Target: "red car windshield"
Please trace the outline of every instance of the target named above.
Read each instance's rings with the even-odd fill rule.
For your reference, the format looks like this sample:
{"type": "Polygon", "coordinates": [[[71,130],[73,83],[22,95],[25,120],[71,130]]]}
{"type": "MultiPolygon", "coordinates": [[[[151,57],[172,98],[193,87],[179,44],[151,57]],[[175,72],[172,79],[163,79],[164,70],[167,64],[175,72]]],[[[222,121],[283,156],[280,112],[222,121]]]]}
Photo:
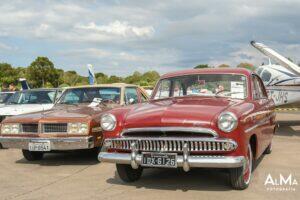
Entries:
{"type": "Polygon", "coordinates": [[[173,77],[165,79],[160,80],[155,94],[153,99],[159,99],[171,97],[188,96],[219,96],[231,98],[244,99],[247,97],[247,85],[246,76],[242,75],[232,74],[199,74],[197,75],[188,75],[177,77],[173,77]]]}

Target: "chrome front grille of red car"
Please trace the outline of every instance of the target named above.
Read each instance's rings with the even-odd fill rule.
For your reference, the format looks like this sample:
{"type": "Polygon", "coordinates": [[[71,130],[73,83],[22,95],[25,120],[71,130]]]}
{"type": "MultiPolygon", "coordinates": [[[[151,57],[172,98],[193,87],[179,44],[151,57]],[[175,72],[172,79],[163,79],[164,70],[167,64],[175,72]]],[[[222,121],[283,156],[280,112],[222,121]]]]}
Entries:
{"type": "Polygon", "coordinates": [[[169,152],[182,152],[185,144],[187,144],[189,152],[223,152],[232,151],[237,148],[237,144],[233,140],[227,139],[202,138],[184,138],[186,139],[178,138],[117,138],[113,139],[109,139],[105,140],[105,145],[107,148],[119,150],[131,150],[132,144],[135,144],[138,151],[142,151],[169,152]]]}

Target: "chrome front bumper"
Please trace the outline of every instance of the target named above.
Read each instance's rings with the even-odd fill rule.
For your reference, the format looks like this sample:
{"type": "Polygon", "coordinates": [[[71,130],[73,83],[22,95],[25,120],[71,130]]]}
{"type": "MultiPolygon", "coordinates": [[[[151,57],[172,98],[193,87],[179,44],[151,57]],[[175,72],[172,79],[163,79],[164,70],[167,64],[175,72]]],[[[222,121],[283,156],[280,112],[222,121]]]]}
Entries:
{"type": "MultiPolygon", "coordinates": [[[[192,168],[233,168],[244,167],[246,163],[245,157],[243,156],[200,156],[190,155],[186,157],[183,155],[178,155],[177,158],[177,166],[179,167],[183,167],[184,171],[189,171],[191,167],[192,168]]],[[[132,154],[128,153],[114,153],[102,152],[98,155],[98,159],[102,162],[105,162],[121,164],[127,164],[132,166],[132,168],[137,168],[141,163],[142,156],[139,154],[132,156],[132,154]]]]}
{"type": "Polygon", "coordinates": [[[51,150],[70,150],[89,149],[94,148],[94,139],[92,136],[80,137],[73,137],[65,138],[67,137],[61,138],[38,138],[18,137],[10,137],[0,136],[0,142],[4,148],[28,149],[30,141],[31,142],[44,142],[49,141],[50,143],[51,150]]]}
{"type": "Polygon", "coordinates": [[[98,156],[99,161],[121,164],[129,164],[132,168],[136,169],[141,165],[143,152],[158,152],[175,153],[182,152],[176,157],[177,167],[182,167],[184,171],[188,171],[192,168],[234,168],[243,167],[244,170],[246,165],[246,160],[244,156],[228,156],[224,155],[216,156],[211,156],[207,153],[213,152],[221,154],[221,152],[233,152],[237,147],[237,143],[230,139],[208,138],[172,138],[168,137],[164,138],[134,138],[131,137],[127,138],[113,138],[105,140],[101,151],[98,156]],[[121,150],[125,150],[129,153],[117,153],[121,150]],[[194,155],[198,152],[201,152],[207,155],[194,155]],[[108,152],[107,149],[118,150],[115,152],[108,152]]]}

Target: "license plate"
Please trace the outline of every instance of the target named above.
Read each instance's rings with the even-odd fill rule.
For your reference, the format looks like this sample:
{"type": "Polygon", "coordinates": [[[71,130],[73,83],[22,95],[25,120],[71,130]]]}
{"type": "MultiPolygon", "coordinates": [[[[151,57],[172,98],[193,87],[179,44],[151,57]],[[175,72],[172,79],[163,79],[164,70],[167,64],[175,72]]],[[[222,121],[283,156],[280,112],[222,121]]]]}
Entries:
{"type": "Polygon", "coordinates": [[[51,150],[50,145],[50,141],[45,141],[41,142],[30,142],[29,145],[29,151],[49,151],[51,150]]]}
{"type": "Polygon", "coordinates": [[[161,167],[172,168],[176,168],[177,166],[177,161],[176,163],[177,158],[177,154],[171,153],[142,153],[142,157],[141,164],[142,166],[153,167],[161,167]]]}

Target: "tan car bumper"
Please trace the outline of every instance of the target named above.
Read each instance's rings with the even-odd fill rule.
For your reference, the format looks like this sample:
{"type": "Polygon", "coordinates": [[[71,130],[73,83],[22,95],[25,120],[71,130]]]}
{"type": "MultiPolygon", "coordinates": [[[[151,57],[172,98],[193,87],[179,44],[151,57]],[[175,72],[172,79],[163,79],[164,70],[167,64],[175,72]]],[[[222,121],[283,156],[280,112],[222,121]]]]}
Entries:
{"type": "Polygon", "coordinates": [[[67,137],[61,138],[39,138],[19,137],[5,137],[1,136],[0,138],[0,142],[4,148],[28,149],[29,147],[29,143],[34,142],[50,142],[51,150],[70,150],[85,149],[89,149],[94,148],[94,139],[92,136],[80,137],[73,137],[65,138],[67,137]]]}

